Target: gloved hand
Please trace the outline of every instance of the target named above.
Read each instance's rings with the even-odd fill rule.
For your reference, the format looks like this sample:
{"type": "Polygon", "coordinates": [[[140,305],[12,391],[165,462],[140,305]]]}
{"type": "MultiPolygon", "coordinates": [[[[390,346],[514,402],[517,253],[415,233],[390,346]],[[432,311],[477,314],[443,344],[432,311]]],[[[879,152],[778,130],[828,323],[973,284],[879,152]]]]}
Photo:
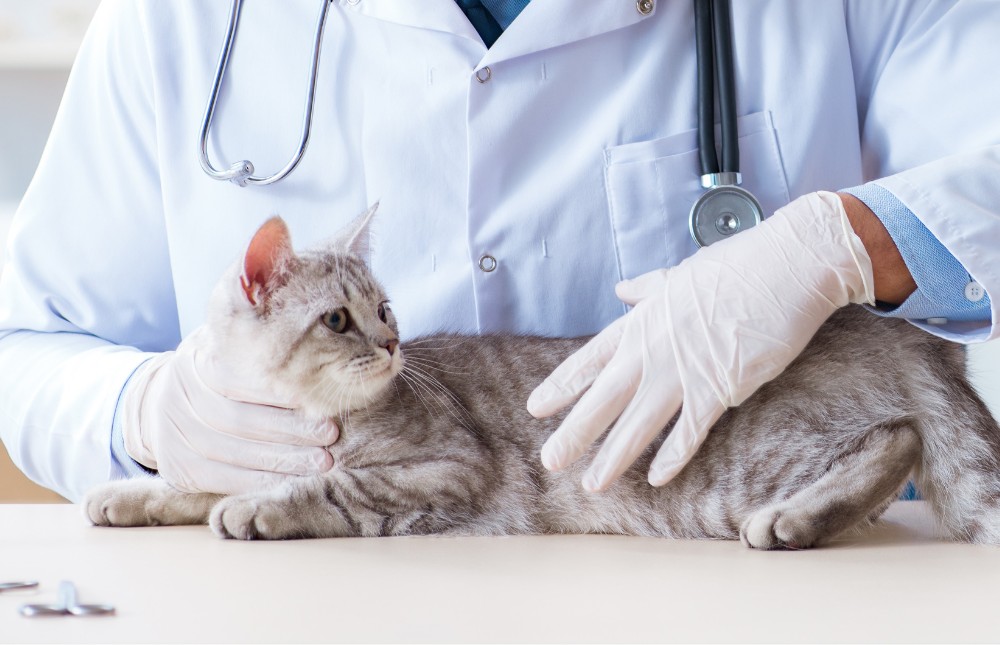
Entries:
{"type": "Polygon", "coordinates": [[[289,475],[305,475],[323,472],[332,468],[333,458],[325,448],[337,440],[339,432],[336,422],[309,420],[295,412],[296,401],[278,401],[262,382],[254,382],[254,374],[238,373],[219,361],[208,348],[201,330],[196,330],[174,351],[158,355],[143,364],[129,381],[121,401],[122,425],[126,451],[136,461],[159,472],[166,481],[181,491],[231,494],[251,491],[275,484],[289,475]]]}
{"type": "Polygon", "coordinates": [[[824,321],[838,308],[849,303],[874,302],[872,264],[860,239],[854,234],[841,201],[833,192],[807,194],[781,209],[760,225],[699,251],[673,268],[651,272],[616,286],[617,297],[634,307],[562,363],[531,395],[526,406],[534,417],[550,416],[583,395],[556,432],[544,444],[541,457],[546,469],[559,470],[576,460],[618,418],[583,479],[584,488],[596,491],[608,486],[633,463],[680,408],[679,419],[652,462],[648,478],[651,485],[664,485],[686,465],[727,407],[739,405],[759,387],[779,374],[802,350],[824,321]]]}

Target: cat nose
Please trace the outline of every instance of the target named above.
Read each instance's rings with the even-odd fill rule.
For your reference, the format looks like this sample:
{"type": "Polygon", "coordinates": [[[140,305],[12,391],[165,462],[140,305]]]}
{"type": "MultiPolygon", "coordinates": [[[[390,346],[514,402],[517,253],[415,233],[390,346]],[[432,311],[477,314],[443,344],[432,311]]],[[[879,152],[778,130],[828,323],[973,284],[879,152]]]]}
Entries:
{"type": "Polygon", "coordinates": [[[393,355],[399,343],[398,339],[390,339],[383,344],[382,347],[387,350],[390,357],[393,355]]]}

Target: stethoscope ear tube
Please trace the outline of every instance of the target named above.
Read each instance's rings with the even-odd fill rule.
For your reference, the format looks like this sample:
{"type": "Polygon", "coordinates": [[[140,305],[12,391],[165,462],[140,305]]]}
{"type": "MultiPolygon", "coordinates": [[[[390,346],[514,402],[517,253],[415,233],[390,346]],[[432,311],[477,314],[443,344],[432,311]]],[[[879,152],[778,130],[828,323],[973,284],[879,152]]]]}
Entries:
{"type": "Polygon", "coordinates": [[[694,0],[696,39],[698,105],[698,134],[699,156],[702,175],[718,173],[720,169],[715,142],[715,87],[712,20],[712,11],[711,0],[694,0]]]}
{"type": "Polygon", "coordinates": [[[715,54],[715,68],[718,81],[717,88],[719,97],[722,149],[720,168],[722,172],[738,173],[740,164],[739,156],[734,62],[733,58],[730,4],[729,0],[715,0],[712,7],[712,29],[715,54]]]}

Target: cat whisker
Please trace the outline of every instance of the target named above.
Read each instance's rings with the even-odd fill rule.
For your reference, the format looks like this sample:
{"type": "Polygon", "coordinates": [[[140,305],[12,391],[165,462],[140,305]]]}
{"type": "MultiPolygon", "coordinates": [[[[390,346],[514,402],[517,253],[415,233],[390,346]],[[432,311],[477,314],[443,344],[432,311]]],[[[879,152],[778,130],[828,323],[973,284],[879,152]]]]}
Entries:
{"type": "Polygon", "coordinates": [[[407,377],[406,381],[417,396],[428,413],[433,413],[432,408],[436,408],[440,413],[442,411],[457,419],[464,426],[462,419],[455,415],[451,405],[441,397],[437,391],[421,379],[411,372],[407,377]]]}
{"type": "Polygon", "coordinates": [[[433,414],[432,410],[427,404],[424,397],[421,392],[422,386],[419,385],[402,371],[399,375],[409,388],[420,403],[429,414],[433,414]]]}
{"type": "Polygon", "coordinates": [[[330,397],[328,393],[333,384],[330,379],[322,378],[317,380],[306,392],[304,397],[308,400],[314,400],[318,399],[322,401],[324,410],[329,410],[329,406],[325,404],[330,401],[330,397]]]}
{"type": "Polygon", "coordinates": [[[401,400],[400,394],[397,382],[397,379],[393,378],[391,382],[396,393],[396,397],[397,401],[401,400]]]}
{"type": "Polygon", "coordinates": [[[343,388],[338,388],[338,396],[337,409],[343,421],[344,425],[348,425],[349,423],[350,410],[344,405],[344,399],[346,392],[343,388]]]}
{"type": "Polygon", "coordinates": [[[451,391],[438,381],[435,377],[419,367],[410,365],[410,369],[413,374],[429,381],[429,383],[447,397],[465,413],[469,415],[469,412],[462,403],[451,391]]]}
{"type": "Polygon", "coordinates": [[[433,352],[451,350],[458,348],[463,344],[458,344],[446,346],[415,346],[408,344],[401,347],[404,352],[408,351],[433,352]]]}
{"type": "Polygon", "coordinates": [[[422,390],[436,398],[439,393],[437,389],[437,384],[430,381],[423,375],[410,366],[404,364],[401,374],[405,373],[410,381],[421,386],[422,390]]]}
{"type": "Polygon", "coordinates": [[[444,373],[450,374],[461,375],[469,374],[470,372],[463,370],[450,370],[444,368],[451,367],[449,364],[438,361],[435,361],[426,357],[420,356],[415,357],[411,355],[406,357],[406,361],[410,363],[414,363],[420,366],[428,368],[432,368],[444,373]]]}
{"type": "MultiPolygon", "coordinates": [[[[372,417],[371,411],[369,407],[369,402],[374,399],[374,393],[370,389],[365,387],[366,394],[364,402],[366,413],[369,417],[372,417]]],[[[366,369],[369,375],[371,374],[371,368],[367,367],[366,369]]],[[[365,385],[363,374],[361,378],[362,385],[365,385]]]]}
{"type": "MultiPolygon", "coordinates": [[[[418,368],[410,366],[409,375],[414,379],[421,382],[441,404],[450,415],[465,429],[474,433],[475,429],[468,421],[472,416],[459,399],[431,375],[418,368]],[[454,409],[457,408],[459,412],[454,409]]],[[[405,365],[403,371],[408,371],[405,365]]]]}
{"type": "Polygon", "coordinates": [[[449,339],[446,341],[439,338],[430,338],[426,339],[420,339],[409,341],[403,344],[403,349],[410,348],[416,348],[422,351],[436,351],[457,348],[467,343],[465,341],[457,339],[449,339]],[[434,346],[426,346],[427,343],[435,343],[439,343],[434,346]]]}
{"type": "Polygon", "coordinates": [[[417,345],[434,342],[447,342],[452,343],[450,346],[454,347],[465,343],[466,341],[463,339],[455,337],[451,338],[445,338],[433,336],[431,337],[426,337],[418,338],[406,341],[405,345],[417,345]]]}

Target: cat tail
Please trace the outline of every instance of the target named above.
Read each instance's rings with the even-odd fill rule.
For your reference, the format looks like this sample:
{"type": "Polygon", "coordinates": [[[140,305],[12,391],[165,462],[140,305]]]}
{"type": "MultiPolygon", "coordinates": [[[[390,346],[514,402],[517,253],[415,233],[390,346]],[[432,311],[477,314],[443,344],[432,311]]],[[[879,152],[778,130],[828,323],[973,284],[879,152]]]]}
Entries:
{"type": "Polygon", "coordinates": [[[941,373],[927,373],[920,390],[926,413],[917,422],[923,444],[922,457],[915,472],[917,486],[922,496],[930,502],[939,520],[955,538],[976,543],[1000,544],[1000,426],[964,375],[964,349],[962,353],[963,370],[955,370],[957,378],[941,379],[941,373]]]}

